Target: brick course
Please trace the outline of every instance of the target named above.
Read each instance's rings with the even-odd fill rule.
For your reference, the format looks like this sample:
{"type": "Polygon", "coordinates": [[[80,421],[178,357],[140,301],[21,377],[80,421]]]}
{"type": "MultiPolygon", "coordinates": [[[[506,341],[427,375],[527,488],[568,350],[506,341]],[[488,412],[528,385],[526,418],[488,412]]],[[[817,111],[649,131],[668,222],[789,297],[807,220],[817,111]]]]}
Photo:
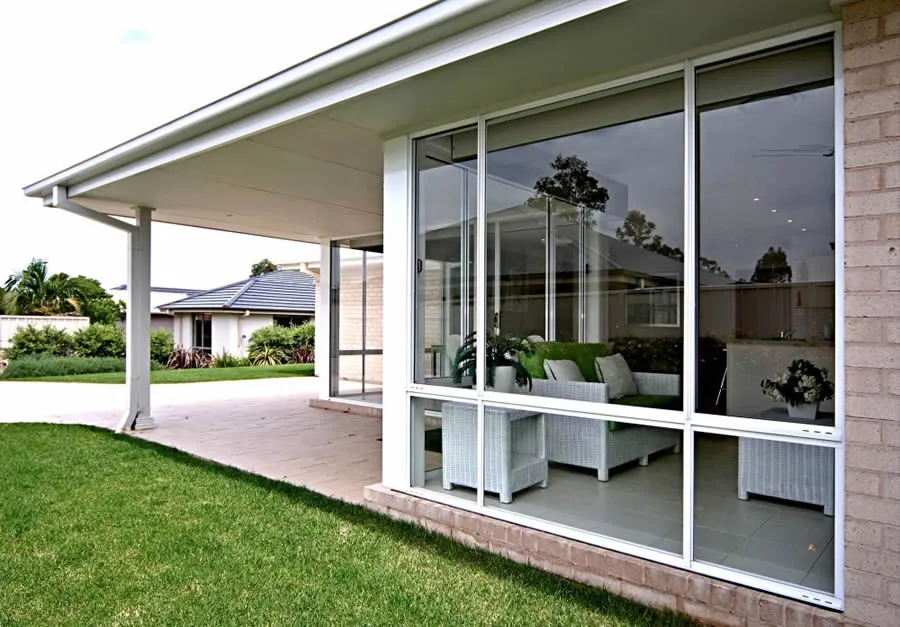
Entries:
{"type": "Polygon", "coordinates": [[[845,483],[845,617],[848,622],[865,625],[900,625],[900,545],[900,375],[900,293],[900,144],[900,0],[864,0],[843,6],[845,89],[845,153],[846,367],[847,394],[845,483]]]}
{"type": "Polygon", "coordinates": [[[526,528],[393,491],[378,484],[364,488],[365,506],[396,519],[417,524],[470,546],[495,553],[519,563],[527,564],[575,581],[606,590],[656,608],[686,614],[705,624],[746,627],[759,624],[783,627],[838,625],[845,623],[840,613],[798,602],[665,565],[655,563],[536,530],[526,528]]]}

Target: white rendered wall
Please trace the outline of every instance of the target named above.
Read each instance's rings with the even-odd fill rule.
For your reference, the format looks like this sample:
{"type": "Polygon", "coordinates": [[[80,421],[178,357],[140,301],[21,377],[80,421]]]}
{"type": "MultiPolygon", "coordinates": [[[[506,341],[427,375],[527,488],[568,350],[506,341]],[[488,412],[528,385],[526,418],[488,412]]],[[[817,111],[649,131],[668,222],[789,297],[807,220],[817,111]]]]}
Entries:
{"type": "MultiPolygon", "coordinates": [[[[272,315],[260,314],[252,314],[248,316],[237,316],[238,323],[236,342],[236,348],[232,354],[236,356],[247,357],[247,349],[253,332],[260,328],[273,325],[274,320],[272,315]]],[[[212,337],[215,341],[215,330],[212,337]]]]}

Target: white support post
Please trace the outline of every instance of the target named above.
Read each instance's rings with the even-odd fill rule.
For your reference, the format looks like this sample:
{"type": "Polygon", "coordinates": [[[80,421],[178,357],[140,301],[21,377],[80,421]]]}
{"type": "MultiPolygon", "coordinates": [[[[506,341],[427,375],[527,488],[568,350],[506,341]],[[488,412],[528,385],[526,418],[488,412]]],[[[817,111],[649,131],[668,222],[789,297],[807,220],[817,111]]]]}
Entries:
{"type": "Polygon", "coordinates": [[[332,338],[332,317],[333,313],[332,288],[332,249],[330,240],[322,240],[320,244],[320,270],[318,280],[318,295],[316,305],[315,329],[316,333],[315,344],[316,348],[315,373],[319,383],[319,398],[325,400],[331,398],[332,361],[336,356],[332,354],[335,347],[332,338]]]}
{"type": "Polygon", "coordinates": [[[126,344],[126,370],[128,407],[116,431],[151,429],[154,425],[150,412],[150,280],[152,209],[147,207],[135,207],[136,229],[129,233],[128,264],[128,290],[126,344]]]}

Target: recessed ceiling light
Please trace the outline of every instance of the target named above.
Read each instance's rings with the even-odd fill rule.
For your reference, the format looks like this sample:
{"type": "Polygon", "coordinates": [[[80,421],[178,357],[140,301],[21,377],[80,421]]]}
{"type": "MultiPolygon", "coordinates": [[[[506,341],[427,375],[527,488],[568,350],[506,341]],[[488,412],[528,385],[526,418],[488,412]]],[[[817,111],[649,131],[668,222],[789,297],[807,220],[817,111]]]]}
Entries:
{"type": "Polygon", "coordinates": [[[807,228],[803,227],[802,230],[804,232],[808,231],[807,230],[807,228]]]}
{"type": "Polygon", "coordinates": [[[773,213],[776,213],[777,211],[777,209],[771,209],[772,214],[773,213]]]}
{"type": "Polygon", "coordinates": [[[760,199],[758,197],[754,197],[753,200],[753,202],[759,202],[760,199]]]}
{"type": "Polygon", "coordinates": [[[788,219],[787,221],[788,223],[792,223],[793,221],[792,219],[788,219]]]}

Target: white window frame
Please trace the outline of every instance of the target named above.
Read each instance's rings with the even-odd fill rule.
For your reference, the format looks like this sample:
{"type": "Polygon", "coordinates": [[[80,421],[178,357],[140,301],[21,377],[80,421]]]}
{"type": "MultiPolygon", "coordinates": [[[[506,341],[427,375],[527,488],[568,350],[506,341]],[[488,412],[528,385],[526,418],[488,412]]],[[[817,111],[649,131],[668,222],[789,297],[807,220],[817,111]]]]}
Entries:
{"type": "MultiPolygon", "coordinates": [[[[666,564],[833,609],[844,609],[844,427],[845,405],[844,356],[844,282],[843,259],[844,225],[843,136],[843,66],[840,22],[805,29],[597,85],[429,129],[402,138],[406,143],[407,185],[404,199],[394,207],[406,209],[406,257],[401,265],[405,270],[408,338],[404,338],[406,385],[395,396],[405,399],[404,423],[388,427],[406,433],[404,456],[385,454],[385,484],[399,491],[466,510],[666,564]],[[665,411],[626,406],[606,405],[552,398],[500,393],[484,389],[484,347],[479,343],[476,390],[414,383],[411,357],[415,348],[415,177],[414,140],[475,124],[478,130],[478,176],[476,258],[476,330],[486,328],[486,246],[485,185],[486,127],[489,120],[573,99],[680,73],[684,80],[685,182],[685,253],[684,276],[684,300],[681,311],[684,328],[683,410],[665,411]],[[833,37],[834,63],[835,219],[835,428],[812,430],[809,426],[695,412],[696,343],[697,323],[696,201],[696,135],[695,68],[826,35],[833,37]],[[677,556],[573,528],[484,505],[483,456],[478,456],[478,488],[475,502],[411,485],[410,467],[415,454],[410,437],[413,398],[460,401],[476,405],[478,412],[477,450],[483,451],[484,407],[543,410],[556,413],[606,419],[682,430],[684,434],[683,555],[677,556]],[[693,560],[694,472],[694,433],[713,433],[792,442],[832,448],[835,452],[834,591],[832,595],[693,560]]],[[[389,194],[386,183],[385,224],[386,252],[388,243],[388,200],[397,201],[398,193],[389,194]]],[[[387,379],[385,416],[389,416],[387,379]]]]}

